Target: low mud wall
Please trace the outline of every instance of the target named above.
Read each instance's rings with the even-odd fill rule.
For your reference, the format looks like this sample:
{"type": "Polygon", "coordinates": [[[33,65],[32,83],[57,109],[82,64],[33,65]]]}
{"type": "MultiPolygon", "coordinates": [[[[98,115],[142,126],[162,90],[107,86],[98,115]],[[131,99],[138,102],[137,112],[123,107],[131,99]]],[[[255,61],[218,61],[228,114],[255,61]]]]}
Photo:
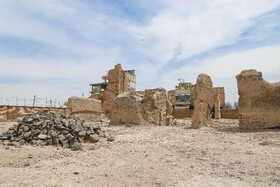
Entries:
{"type": "Polygon", "coordinates": [[[193,110],[178,109],[174,109],[172,112],[173,117],[179,119],[187,118],[191,118],[193,114],[193,110]]]}
{"type": "Polygon", "coordinates": [[[0,121],[13,120],[18,120],[22,118],[26,115],[31,113],[35,113],[40,111],[47,110],[54,113],[61,113],[65,114],[69,113],[67,108],[59,108],[41,107],[37,107],[19,106],[0,106],[0,121]]]}
{"type": "MultiPolygon", "coordinates": [[[[193,113],[193,110],[178,109],[174,109],[172,112],[173,117],[179,119],[187,118],[191,118],[193,113]]],[[[231,109],[227,110],[221,110],[221,118],[228,119],[238,119],[238,109],[231,109]]]]}
{"type": "Polygon", "coordinates": [[[227,110],[221,110],[221,117],[225,119],[238,119],[238,109],[231,109],[227,110]]]}

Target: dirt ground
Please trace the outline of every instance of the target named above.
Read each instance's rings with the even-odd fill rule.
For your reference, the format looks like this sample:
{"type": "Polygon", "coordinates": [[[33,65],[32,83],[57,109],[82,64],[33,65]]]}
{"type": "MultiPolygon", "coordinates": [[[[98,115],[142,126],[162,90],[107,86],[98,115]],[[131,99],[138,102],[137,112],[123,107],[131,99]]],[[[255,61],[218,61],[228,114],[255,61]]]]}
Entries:
{"type": "MultiPolygon", "coordinates": [[[[243,131],[239,129],[237,120],[214,120],[214,126],[197,129],[190,129],[190,120],[179,120],[181,124],[176,126],[136,126],[132,127],[122,126],[102,126],[104,130],[115,137],[115,141],[109,142],[104,139],[95,144],[84,143],[84,151],[74,151],[50,146],[44,147],[28,145],[16,147],[0,145],[0,186],[280,186],[280,129],[274,129],[258,131],[243,131]]],[[[0,122],[0,133],[5,131],[14,123],[0,122]]]]}

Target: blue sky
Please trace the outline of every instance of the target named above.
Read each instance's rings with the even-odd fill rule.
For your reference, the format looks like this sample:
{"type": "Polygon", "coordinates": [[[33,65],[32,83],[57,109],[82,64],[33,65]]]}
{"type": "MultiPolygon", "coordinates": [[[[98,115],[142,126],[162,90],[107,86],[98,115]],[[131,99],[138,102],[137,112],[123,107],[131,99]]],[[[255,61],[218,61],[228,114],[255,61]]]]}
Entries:
{"type": "Polygon", "coordinates": [[[83,93],[87,96],[90,90],[89,84],[101,81],[102,76],[117,63],[121,63],[124,69],[135,69],[137,77],[137,90],[142,90],[150,88],[163,87],[168,90],[173,89],[178,82],[179,77],[185,79],[185,81],[195,83],[198,74],[206,73],[211,76],[214,86],[223,86],[226,90],[226,100],[232,102],[237,101],[238,97],[235,76],[245,69],[256,69],[262,72],[265,79],[270,82],[280,81],[280,0],[214,0],[210,1],[198,0],[106,0],[0,0],[0,98],[13,97],[32,98],[34,94],[40,97],[57,97],[66,98],[73,95],[81,96],[83,93]]]}

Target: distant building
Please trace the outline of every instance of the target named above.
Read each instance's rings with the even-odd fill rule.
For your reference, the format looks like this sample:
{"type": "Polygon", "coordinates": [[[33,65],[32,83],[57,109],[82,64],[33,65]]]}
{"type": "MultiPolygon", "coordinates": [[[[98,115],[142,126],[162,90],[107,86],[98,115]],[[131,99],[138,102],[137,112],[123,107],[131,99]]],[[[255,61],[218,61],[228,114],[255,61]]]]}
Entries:
{"type": "MultiPolygon", "coordinates": [[[[135,91],[136,89],[136,79],[135,70],[124,70],[124,73],[112,73],[116,71],[111,71],[111,70],[104,76],[102,76],[103,82],[99,83],[90,84],[91,88],[92,86],[91,97],[97,94],[99,94],[106,90],[106,89],[109,84],[113,84],[117,86],[118,87],[122,87],[124,88],[120,90],[122,91],[116,91],[121,89],[114,90],[117,92],[115,93],[120,93],[126,91],[135,91]],[[108,73],[109,75],[110,71],[113,76],[111,75],[109,80],[108,75],[108,73]],[[122,76],[125,75],[125,78],[122,76]],[[117,74],[117,76],[114,75],[117,74]]],[[[118,66],[116,65],[115,69],[117,69],[118,66]]]]}
{"type": "Polygon", "coordinates": [[[136,79],[135,70],[128,70],[124,71],[122,68],[121,64],[117,64],[114,69],[110,70],[107,75],[103,76],[102,75],[103,82],[99,83],[89,84],[92,88],[91,94],[90,98],[95,98],[101,100],[104,111],[105,109],[106,114],[110,114],[114,99],[118,94],[132,90],[135,90],[136,86],[136,79]]]}
{"type": "MultiPolygon", "coordinates": [[[[180,82],[178,86],[175,86],[175,90],[172,90],[168,91],[168,98],[172,105],[173,109],[193,109],[194,105],[195,95],[195,85],[189,82],[180,82]]],[[[215,87],[214,89],[214,93],[215,95],[219,94],[220,101],[222,107],[225,103],[225,100],[224,87],[215,87]]]]}
{"type": "Polygon", "coordinates": [[[176,109],[180,108],[185,109],[190,109],[194,102],[195,96],[195,85],[193,85],[190,83],[180,82],[178,86],[175,87],[175,90],[172,90],[168,91],[168,98],[171,103],[173,108],[176,109]]]}
{"type": "Polygon", "coordinates": [[[135,91],[136,89],[136,79],[135,70],[125,70],[125,71],[127,78],[128,87],[128,91],[135,91]]]}

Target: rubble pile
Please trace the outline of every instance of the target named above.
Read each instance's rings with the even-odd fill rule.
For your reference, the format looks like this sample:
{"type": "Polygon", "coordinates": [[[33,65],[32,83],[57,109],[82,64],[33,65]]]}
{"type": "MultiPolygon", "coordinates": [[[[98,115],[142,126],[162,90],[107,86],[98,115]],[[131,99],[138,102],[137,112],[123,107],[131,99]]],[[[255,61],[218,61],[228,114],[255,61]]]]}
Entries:
{"type": "Polygon", "coordinates": [[[84,125],[85,120],[81,120],[76,116],[70,116],[62,114],[56,114],[46,111],[42,111],[37,113],[27,115],[15,125],[9,128],[9,130],[1,135],[0,136],[0,141],[9,142],[16,142],[21,145],[25,144],[42,145],[50,145],[61,146],[64,148],[70,148],[73,150],[81,150],[82,148],[80,143],[85,142],[91,142],[95,143],[99,141],[100,137],[108,138],[106,139],[111,142],[113,138],[106,135],[99,127],[91,125],[84,125]]]}
{"type": "Polygon", "coordinates": [[[172,109],[171,105],[168,101],[166,94],[166,90],[163,88],[158,88],[154,89],[147,89],[143,92],[139,93],[135,92],[125,92],[118,95],[114,101],[110,118],[110,125],[118,125],[122,124],[131,125],[147,125],[151,124],[156,125],[172,125],[173,123],[172,109]]]}

